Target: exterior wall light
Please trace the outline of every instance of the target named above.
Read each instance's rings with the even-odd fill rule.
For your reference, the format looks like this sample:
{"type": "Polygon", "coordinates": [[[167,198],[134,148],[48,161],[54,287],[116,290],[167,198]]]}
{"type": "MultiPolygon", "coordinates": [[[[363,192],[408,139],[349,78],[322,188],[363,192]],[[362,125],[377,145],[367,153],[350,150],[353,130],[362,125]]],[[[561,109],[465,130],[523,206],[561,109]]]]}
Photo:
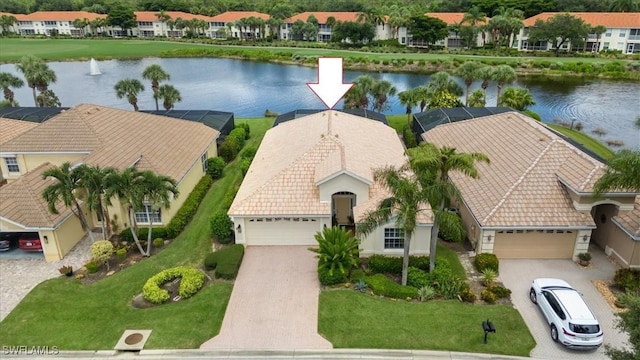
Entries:
{"type": "Polygon", "coordinates": [[[488,235],[487,238],[487,242],[491,242],[492,240],[492,235],[488,235]]]}
{"type": "Polygon", "coordinates": [[[44,235],[46,236],[43,236],[43,240],[45,244],[48,244],[48,236],[44,235]]]}
{"type": "Polygon", "coordinates": [[[237,231],[237,233],[242,233],[242,229],[240,224],[239,224],[236,229],[237,231]]]}

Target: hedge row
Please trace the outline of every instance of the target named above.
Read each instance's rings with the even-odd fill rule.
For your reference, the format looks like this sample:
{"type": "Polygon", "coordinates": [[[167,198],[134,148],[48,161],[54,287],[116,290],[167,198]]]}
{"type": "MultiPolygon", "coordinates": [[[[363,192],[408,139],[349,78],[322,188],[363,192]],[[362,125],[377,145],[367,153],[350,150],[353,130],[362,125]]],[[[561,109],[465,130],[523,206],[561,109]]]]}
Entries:
{"type": "Polygon", "coordinates": [[[240,244],[236,244],[209,254],[205,257],[204,265],[207,270],[216,270],[215,274],[216,277],[230,280],[235,279],[240,267],[244,253],[244,246],[240,244]]]}
{"type": "Polygon", "coordinates": [[[374,294],[398,299],[417,298],[418,296],[418,291],[416,288],[409,286],[403,286],[395,282],[382,274],[376,274],[376,275],[365,277],[365,282],[374,294]]]}
{"type": "Polygon", "coordinates": [[[204,283],[204,274],[199,270],[195,268],[187,266],[181,266],[164,270],[149,278],[143,287],[143,297],[151,303],[160,304],[170,299],[168,291],[160,288],[161,285],[177,278],[181,278],[179,289],[179,295],[184,299],[191,297],[201,289],[204,283]]]}
{"type": "MultiPolygon", "coordinates": [[[[369,257],[368,260],[368,266],[371,271],[375,273],[380,273],[401,274],[403,258],[401,257],[391,257],[377,254],[369,257]]],[[[409,256],[409,266],[428,271],[429,267],[430,261],[428,256],[409,256]]]]}

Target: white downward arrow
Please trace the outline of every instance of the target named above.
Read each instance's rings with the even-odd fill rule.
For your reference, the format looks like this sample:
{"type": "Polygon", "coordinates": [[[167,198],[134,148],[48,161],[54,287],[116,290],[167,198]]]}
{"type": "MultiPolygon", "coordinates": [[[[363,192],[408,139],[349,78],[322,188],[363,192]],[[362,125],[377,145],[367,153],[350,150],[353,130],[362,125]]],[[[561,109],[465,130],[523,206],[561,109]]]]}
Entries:
{"type": "Polygon", "coordinates": [[[353,83],[343,83],[343,58],[318,58],[318,83],[306,83],[311,89],[324,103],[331,110],[337,103],[353,85],[353,83]]]}

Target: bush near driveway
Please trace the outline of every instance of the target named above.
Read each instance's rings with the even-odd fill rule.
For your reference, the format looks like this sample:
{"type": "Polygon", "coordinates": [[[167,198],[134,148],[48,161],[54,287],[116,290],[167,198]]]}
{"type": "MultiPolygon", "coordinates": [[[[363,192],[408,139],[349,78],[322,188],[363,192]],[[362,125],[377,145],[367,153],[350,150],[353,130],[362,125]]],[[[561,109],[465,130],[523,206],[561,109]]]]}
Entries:
{"type": "Polygon", "coordinates": [[[490,269],[498,273],[499,271],[499,262],[497,256],[494,254],[484,253],[480,253],[475,256],[474,264],[478,272],[482,273],[486,269],[490,269]]]}
{"type": "Polygon", "coordinates": [[[207,255],[204,262],[204,265],[207,270],[216,270],[216,277],[231,280],[236,278],[244,253],[244,246],[240,244],[236,244],[216,251],[207,255]]]}

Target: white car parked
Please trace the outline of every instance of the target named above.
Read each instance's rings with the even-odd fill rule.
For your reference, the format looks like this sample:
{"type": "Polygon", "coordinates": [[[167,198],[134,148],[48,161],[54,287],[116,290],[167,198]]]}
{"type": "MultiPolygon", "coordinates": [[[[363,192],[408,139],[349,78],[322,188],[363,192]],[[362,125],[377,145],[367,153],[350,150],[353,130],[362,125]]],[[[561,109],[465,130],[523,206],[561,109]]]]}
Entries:
{"type": "Polygon", "coordinates": [[[578,349],[595,349],[601,346],[603,342],[603,333],[597,320],[583,298],[582,294],[573,288],[565,280],[550,278],[540,278],[534,280],[531,287],[529,297],[532,302],[538,304],[549,324],[551,337],[555,342],[559,342],[569,348],[578,349]]]}

